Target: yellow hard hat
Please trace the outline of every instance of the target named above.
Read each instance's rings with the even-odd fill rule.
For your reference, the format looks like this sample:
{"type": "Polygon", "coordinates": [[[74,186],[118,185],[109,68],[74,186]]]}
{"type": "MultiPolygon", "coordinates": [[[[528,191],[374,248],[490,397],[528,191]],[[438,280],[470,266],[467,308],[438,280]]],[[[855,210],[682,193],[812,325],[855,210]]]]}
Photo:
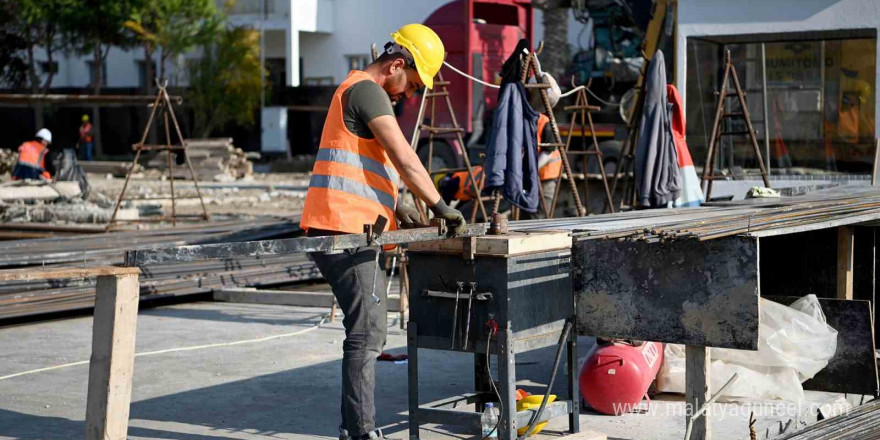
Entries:
{"type": "Polygon", "coordinates": [[[89,120],[89,116],[87,114],[83,114],[82,117],[82,121],[84,122],[88,122],[89,120]]]}
{"type": "Polygon", "coordinates": [[[433,88],[433,79],[441,67],[445,57],[445,48],[438,35],[428,27],[421,24],[408,24],[390,35],[394,41],[408,50],[412,56],[419,76],[427,88],[433,88]]]}

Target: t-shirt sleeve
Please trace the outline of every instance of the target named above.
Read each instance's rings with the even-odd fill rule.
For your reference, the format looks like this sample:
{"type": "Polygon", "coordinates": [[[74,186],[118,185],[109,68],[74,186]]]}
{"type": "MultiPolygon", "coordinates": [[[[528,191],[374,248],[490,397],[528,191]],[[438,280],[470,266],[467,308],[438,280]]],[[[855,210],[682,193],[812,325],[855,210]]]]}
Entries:
{"type": "Polygon", "coordinates": [[[387,115],[394,116],[394,112],[389,98],[387,94],[379,85],[374,82],[369,80],[365,80],[357,83],[351,87],[350,93],[348,97],[348,105],[352,111],[352,115],[360,122],[365,125],[377,117],[387,115]]]}

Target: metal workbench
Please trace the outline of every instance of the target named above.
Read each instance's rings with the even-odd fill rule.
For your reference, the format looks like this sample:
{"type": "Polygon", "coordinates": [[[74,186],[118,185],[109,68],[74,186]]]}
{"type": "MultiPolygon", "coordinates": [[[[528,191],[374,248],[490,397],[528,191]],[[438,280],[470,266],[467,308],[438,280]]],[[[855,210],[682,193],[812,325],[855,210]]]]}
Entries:
{"type": "MultiPolygon", "coordinates": [[[[499,439],[512,440],[517,437],[516,429],[527,426],[534,410],[516,411],[516,385],[515,360],[517,354],[558,344],[566,322],[576,328],[576,313],[570,273],[571,259],[569,234],[513,234],[509,236],[482,237],[471,240],[471,250],[461,240],[413,245],[409,251],[410,297],[410,314],[408,326],[410,439],[419,439],[419,425],[431,423],[461,425],[476,433],[480,432],[480,419],[485,403],[499,401],[502,410],[499,431],[499,439]],[[425,405],[419,403],[419,349],[474,353],[474,392],[425,405]],[[492,386],[486,348],[497,360],[497,395],[492,386]]],[[[577,363],[576,330],[572,328],[565,340],[567,374],[558,373],[559,380],[567,380],[567,395],[548,405],[537,422],[568,415],[570,432],[578,432],[579,394],[577,382],[577,363]]]]}

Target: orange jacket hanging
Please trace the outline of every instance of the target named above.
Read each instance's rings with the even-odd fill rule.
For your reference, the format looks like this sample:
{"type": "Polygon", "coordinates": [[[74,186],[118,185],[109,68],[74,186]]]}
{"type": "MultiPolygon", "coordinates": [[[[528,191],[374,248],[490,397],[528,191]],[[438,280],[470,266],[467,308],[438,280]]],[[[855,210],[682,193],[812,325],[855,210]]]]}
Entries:
{"type": "Polygon", "coordinates": [[[347,78],[337,89],[333,96],[323,130],[320,145],[306,197],[300,225],[306,232],[310,228],[348,233],[362,233],[365,224],[374,224],[379,215],[386,217],[390,229],[396,229],[394,212],[398,191],[398,174],[381,144],[375,139],[361,138],[348,130],[343,120],[342,101],[343,92],[358,82],[372,78],[364,71],[352,71],[347,78]]]}

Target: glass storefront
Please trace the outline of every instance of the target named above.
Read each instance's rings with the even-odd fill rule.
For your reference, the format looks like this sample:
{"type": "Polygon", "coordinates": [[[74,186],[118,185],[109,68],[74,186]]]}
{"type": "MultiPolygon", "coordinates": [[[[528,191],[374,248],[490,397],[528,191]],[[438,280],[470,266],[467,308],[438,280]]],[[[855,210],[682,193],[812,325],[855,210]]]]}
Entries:
{"type": "MultiPolygon", "coordinates": [[[[876,38],[863,38],[735,44],[723,44],[692,38],[687,43],[687,138],[696,165],[704,164],[715,115],[716,95],[723,72],[723,52],[728,49],[746,96],[748,108],[762,155],[769,149],[772,174],[837,172],[860,173],[870,172],[874,154],[875,110],[876,38]]],[[[736,166],[754,170],[758,165],[748,137],[743,135],[729,135],[721,138],[717,165],[723,170],[736,166]]],[[[724,131],[745,131],[746,127],[743,119],[730,118],[725,120],[724,131]]],[[[739,106],[734,98],[728,100],[728,112],[738,112],[739,106]]]]}

